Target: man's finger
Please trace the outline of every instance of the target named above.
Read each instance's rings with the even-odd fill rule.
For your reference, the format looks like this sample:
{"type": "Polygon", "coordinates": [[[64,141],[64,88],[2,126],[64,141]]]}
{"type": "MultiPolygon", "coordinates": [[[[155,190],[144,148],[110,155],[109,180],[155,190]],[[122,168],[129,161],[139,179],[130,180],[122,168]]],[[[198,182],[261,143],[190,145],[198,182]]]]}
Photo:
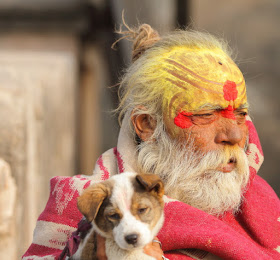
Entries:
{"type": "Polygon", "coordinates": [[[155,241],[159,241],[156,237],[152,242],[145,246],[143,250],[145,254],[149,255],[157,259],[158,260],[162,260],[163,252],[161,248],[161,244],[155,241]]]}
{"type": "Polygon", "coordinates": [[[160,241],[159,241],[157,237],[155,237],[152,241],[153,244],[156,245],[153,243],[157,243],[160,247],[162,250],[162,245],[160,241]]]}

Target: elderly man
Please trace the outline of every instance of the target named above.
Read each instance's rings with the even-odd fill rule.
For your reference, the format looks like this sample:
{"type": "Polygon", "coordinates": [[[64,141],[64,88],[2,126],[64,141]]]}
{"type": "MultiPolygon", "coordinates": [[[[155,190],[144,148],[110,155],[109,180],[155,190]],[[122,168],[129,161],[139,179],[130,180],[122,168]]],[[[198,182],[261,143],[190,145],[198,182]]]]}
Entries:
{"type": "MultiPolygon", "coordinates": [[[[165,183],[166,198],[164,226],[158,235],[164,254],[154,242],[145,248],[147,253],[161,259],[165,257],[172,259],[280,259],[280,242],[279,238],[280,222],[280,201],[267,183],[256,175],[263,159],[261,147],[254,127],[248,116],[248,106],[245,83],[242,73],[230,57],[230,53],[222,42],[207,34],[187,31],[179,31],[162,38],[148,25],[141,25],[137,31],[129,30],[128,34],[134,38],[133,61],[120,84],[121,98],[119,110],[122,125],[117,146],[99,157],[91,181],[104,180],[117,173],[132,171],[158,174],[165,183]]],[[[71,178],[59,177],[51,179],[51,195],[45,210],[39,217],[32,244],[23,259],[57,259],[71,234],[76,228],[81,216],[76,207],[76,198],[89,184],[89,179],[84,176],[76,176],[71,178]]],[[[75,252],[75,237],[68,241],[68,256],[75,252]]],[[[102,238],[99,238],[99,252],[104,253],[102,238]]]]}

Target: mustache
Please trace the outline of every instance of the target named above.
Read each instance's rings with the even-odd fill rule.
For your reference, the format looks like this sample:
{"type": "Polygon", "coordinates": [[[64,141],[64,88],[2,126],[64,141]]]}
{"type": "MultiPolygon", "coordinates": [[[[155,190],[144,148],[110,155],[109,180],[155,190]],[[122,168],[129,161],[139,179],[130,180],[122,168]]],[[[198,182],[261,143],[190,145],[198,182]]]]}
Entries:
{"type": "Polygon", "coordinates": [[[222,167],[226,166],[229,163],[234,163],[236,167],[237,170],[244,167],[246,163],[244,160],[244,156],[246,156],[245,151],[246,150],[242,148],[237,145],[232,146],[230,145],[225,145],[222,149],[213,151],[204,152],[196,151],[194,157],[192,158],[196,158],[196,166],[201,166],[198,168],[205,168],[205,170],[210,171],[216,171],[222,167]]]}
{"type": "MultiPolygon", "coordinates": [[[[235,169],[241,173],[245,170],[242,170],[247,167],[246,153],[247,145],[243,148],[239,148],[238,144],[234,145],[226,144],[220,147],[219,150],[211,150],[206,152],[196,146],[196,139],[190,134],[183,139],[172,139],[164,130],[160,128],[156,131],[157,135],[154,142],[143,142],[139,144],[137,148],[138,156],[137,164],[140,169],[146,172],[160,174],[165,179],[170,179],[175,181],[176,177],[172,176],[171,172],[181,172],[190,171],[187,169],[195,169],[188,174],[193,175],[196,171],[198,177],[206,176],[204,173],[218,172],[229,163],[234,163],[235,169]],[[167,169],[171,169],[168,172],[167,169]]],[[[247,136],[247,144],[249,139],[247,136]]],[[[210,177],[211,175],[206,174],[210,177]]]]}

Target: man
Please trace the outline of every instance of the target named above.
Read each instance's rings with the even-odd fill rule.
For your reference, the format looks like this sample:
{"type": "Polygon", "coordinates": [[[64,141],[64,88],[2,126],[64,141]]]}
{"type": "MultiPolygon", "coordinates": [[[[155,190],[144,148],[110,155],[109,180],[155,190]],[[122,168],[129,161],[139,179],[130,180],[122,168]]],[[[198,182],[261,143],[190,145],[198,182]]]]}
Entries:
{"type": "MultiPolygon", "coordinates": [[[[166,257],[173,259],[280,259],[280,243],[279,239],[280,221],[280,201],[267,183],[256,175],[263,159],[262,151],[253,125],[248,116],[248,107],[245,82],[242,74],[230,57],[229,52],[224,44],[208,34],[185,31],[176,32],[162,38],[148,25],[143,25],[136,31],[129,29],[128,35],[134,37],[133,62],[120,84],[121,98],[119,110],[122,124],[117,147],[104,153],[97,161],[92,181],[107,179],[111,175],[127,171],[135,171],[158,174],[164,181],[167,198],[165,208],[165,223],[158,236],[165,255],[154,242],[145,248],[147,254],[153,255],[158,259],[166,257]]],[[[81,175],[73,178],[58,177],[51,180],[51,195],[45,210],[40,216],[35,230],[33,243],[25,255],[24,259],[40,259],[44,257],[48,259],[57,259],[71,234],[76,228],[81,216],[77,210],[75,198],[89,185],[89,180],[81,175]]],[[[74,252],[77,238],[72,236],[68,243],[68,256],[74,252]]],[[[104,244],[101,237],[99,243],[100,259],[107,259],[104,255],[104,244]]]]}

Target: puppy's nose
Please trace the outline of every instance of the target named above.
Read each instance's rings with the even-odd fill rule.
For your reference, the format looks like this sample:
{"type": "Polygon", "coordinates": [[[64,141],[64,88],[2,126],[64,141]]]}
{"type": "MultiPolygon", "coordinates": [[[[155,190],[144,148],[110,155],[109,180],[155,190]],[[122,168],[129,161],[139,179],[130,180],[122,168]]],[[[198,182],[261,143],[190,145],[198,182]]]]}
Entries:
{"type": "Polygon", "coordinates": [[[137,243],[138,235],[136,234],[130,234],[126,236],[125,235],[125,239],[128,244],[132,244],[133,245],[137,243]]]}

